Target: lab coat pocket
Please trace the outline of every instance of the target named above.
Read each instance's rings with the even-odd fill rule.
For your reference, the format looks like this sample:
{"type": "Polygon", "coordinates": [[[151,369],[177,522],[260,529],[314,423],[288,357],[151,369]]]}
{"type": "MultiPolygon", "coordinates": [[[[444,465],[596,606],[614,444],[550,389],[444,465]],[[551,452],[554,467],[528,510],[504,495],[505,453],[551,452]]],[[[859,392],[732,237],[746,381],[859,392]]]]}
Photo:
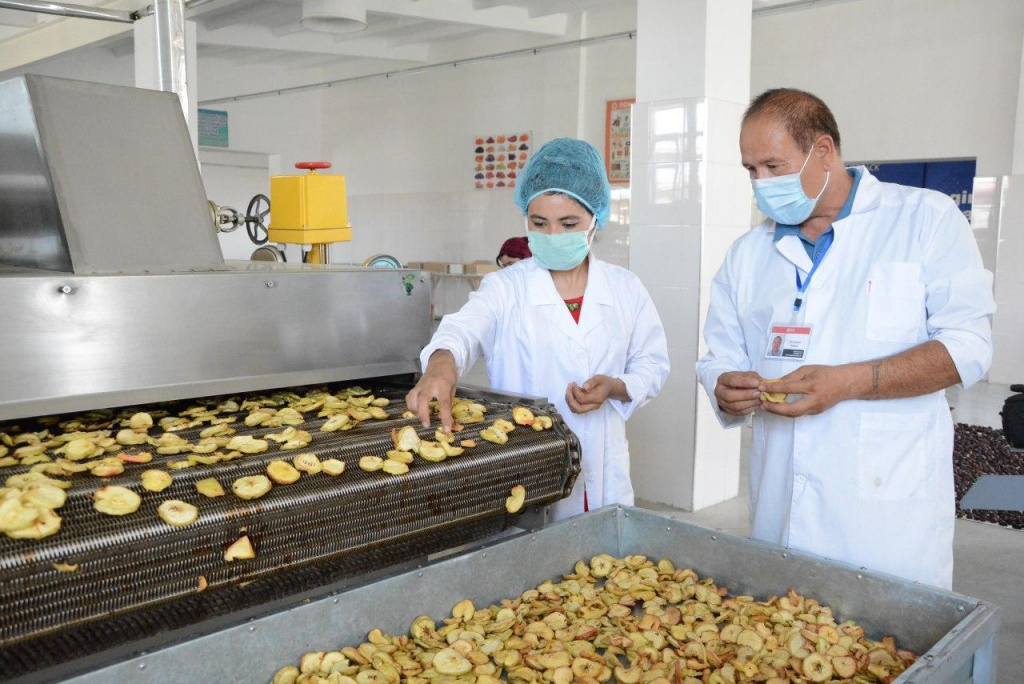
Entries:
{"type": "Polygon", "coordinates": [[[931,413],[865,413],[861,415],[857,454],[857,467],[859,494],[861,499],[884,501],[892,501],[921,498],[928,495],[931,472],[930,460],[932,445],[930,435],[931,413]]]}
{"type": "Polygon", "coordinates": [[[908,262],[889,262],[881,264],[873,270],[871,278],[868,282],[868,307],[866,333],[867,339],[875,341],[911,343],[922,341],[926,323],[925,285],[920,282],[920,264],[908,262]]]}

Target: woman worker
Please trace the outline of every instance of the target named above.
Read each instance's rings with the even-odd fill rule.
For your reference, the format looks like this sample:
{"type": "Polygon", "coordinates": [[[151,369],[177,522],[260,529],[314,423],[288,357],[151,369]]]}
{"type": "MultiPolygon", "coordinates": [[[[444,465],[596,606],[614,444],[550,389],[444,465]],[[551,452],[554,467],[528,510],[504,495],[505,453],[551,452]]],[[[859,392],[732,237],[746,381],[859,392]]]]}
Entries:
{"type": "Polygon", "coordinates": [[[430,400],[438,399],[443,427],[452,428],[451,404],[459,377],[483,355],[492,387],[502,391],[549,398],[582,444],[582,474],[569,497],[552,507],[555,520],[607,505],[634,502],[624,421],[659,392],[670,370],[664,329],[648,293],[633,272],[598,260],[589,252],[596,231],[605,225],[610,213],[610,190],[603,161],[595,148],[580,140],[561,138],[546,143],[525,165],[516,192],[516,201],[525,218],[531,257],[487,276],[459,312],[446,316],[421,356],[424,375],[406,398],[410,409],[429,427],[430,400]]]}
{"type": "Polygon", "coordinates": [[[502,245],[496,259],[496,263],[500,268],[504,268],[524,259],[532,257],[529,246],[527,236],[508,238],[502,245]]]}

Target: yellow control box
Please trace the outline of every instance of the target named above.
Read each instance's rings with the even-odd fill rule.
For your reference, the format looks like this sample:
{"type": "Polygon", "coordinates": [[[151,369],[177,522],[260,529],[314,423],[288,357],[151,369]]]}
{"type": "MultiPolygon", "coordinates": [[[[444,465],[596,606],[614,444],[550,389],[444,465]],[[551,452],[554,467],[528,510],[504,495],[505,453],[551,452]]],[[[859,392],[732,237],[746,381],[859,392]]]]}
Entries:
{"type": "Polygon", "coordinates": [[[345,179],[344,175],[320,174],[313,170],[308,174],[298,175],[275,176],[271,178],[271,220],[269,228],[269,241],[292,244],[323,244],[351,240],[352,230],[348,221],[345,179]]]}

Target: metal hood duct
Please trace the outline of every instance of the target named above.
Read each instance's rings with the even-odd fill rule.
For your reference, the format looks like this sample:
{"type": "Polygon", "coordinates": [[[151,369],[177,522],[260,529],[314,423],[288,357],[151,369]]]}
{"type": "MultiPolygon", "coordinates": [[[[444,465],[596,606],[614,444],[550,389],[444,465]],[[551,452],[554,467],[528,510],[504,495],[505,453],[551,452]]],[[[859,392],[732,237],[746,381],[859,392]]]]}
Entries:
{"type": "Polygon", "coordinates": [[[28,75],[0,82],[0,231],[0,265],[82,274],[163,268],[189,269],[223,267],[223,259],[178,97],[169,93],[28,75]]]}
{"type": "Polygon", "coordinates": [[[365,0],[303,0],[302,6],[303,10],[301,23],[306,28],[312,30],[331,33],[351,33],[361,31],[367,28],[365,0]]]}

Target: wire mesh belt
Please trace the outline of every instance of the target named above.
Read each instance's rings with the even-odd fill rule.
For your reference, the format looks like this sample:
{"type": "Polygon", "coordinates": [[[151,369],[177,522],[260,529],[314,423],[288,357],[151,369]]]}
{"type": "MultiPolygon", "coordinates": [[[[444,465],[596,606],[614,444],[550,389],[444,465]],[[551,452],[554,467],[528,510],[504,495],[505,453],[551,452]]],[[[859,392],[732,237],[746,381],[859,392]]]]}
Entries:
{"type": "MultiPolygon", "coordinates": [[[[146,639],[220,616],[236,614],[283,598],[492,535],[515,523],[503,507],[513,485],[525,486],[528,504],[547,504],[567,496],[580,469],[579,443],[549,405],[539,409],[555,418],[554,429],[540,432],[519,428],[500,446],[477,438],[480,431],[498,418],[510,419],[514,403],[491,394],[472,397],[488,408],[487,422],[466,427],[459,439],[478,439],[478,446],[437,464],[418,459],[407,474],[397,476],[359,470],[361,456],[387,457],[393,428],[412,424],[424,439],[433,439],[434,427],[423,431],[415,420],[403,419],[405,387],[388,384],[376,389],[375,396],[389,398],[388,420],[364,422],[348,432],[318,432],[327,418],[309,418],[298,428],[311,432],[314,441],[301,451],[346,462],[342,476],[304,476],[293,485],[277,486],[260,499],[245,501],[230,494],[210,500],[197,492],[195,482],[214,476],[227,489],[236,478],[264,473],[270,460],[291,460],[297,451],[270,451],[226,463],[169,471],[175,482],[158,494],[141,488],[139,473],[182,456],[160,456],[150,447],[133,447],[131,451],[151,451],[155,459],[145,466],[129,466],[121,476],[105,478],[77,475],[60,514],[64,521],[60,533],[37,542],[0,537],[0,670],[5,678],[26,675],[115,648],[145,643],[146,639]],[[93,492],[107,484],[128,487],[143,497],[138,512],[116,518],[93,510],[93,492]],[[198,506],[200,518],[187,528],[166,526],[155,513],[158,504],[176,498],[198,506]],[[257,557],[245,561],[225,562],[224,550],[244,533],[252,542],[257,557]],[[58,572],[54,563],[77,564],[75,572],[58,572]],[[200,575],[206,581],[206,589],[200,593],[200,575]]],[[[233,425],[239,435],[263,436],[278,429],[243,426],[245,411],[233,425]]],[[[198,439],[199,427],[176,433],[190,442],[198,439]]],[[[27,471],[27,466],[0,469],[4,477],[27,471]]]]}

